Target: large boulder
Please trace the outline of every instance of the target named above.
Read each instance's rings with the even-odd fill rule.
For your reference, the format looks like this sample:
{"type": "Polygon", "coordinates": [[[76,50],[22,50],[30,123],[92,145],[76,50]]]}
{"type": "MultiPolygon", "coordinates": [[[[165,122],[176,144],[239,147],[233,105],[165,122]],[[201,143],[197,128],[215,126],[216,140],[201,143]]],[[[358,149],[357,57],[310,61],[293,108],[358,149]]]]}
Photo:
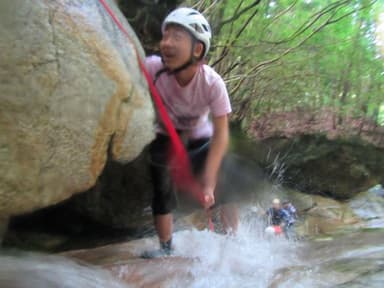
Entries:
{"type": "Polygon", "coordinates": [[[263,166],[267,167],[273,177],[287,185],[305,192],[329,196],[338,199],[348,199],[383,181],[384,169],[382,164],[384,160],[384,127],[378,125],[369,119],[338,115],[330,110],[320,109],[315,111],[300,109],[288,112],[278,112],[266,114],[254,120],[248,128],[249,133],[254,140],[252,154],[263,166]]]}
{"type": "Polygon", "coordinates": [[[269,166],[273,177],[281,181],[286,185],[304,192],[321,195],[343,200],[351,198],[361,192],[381,182],[383,178],[384,172],[382,163],[384,162],[384,149],[380,148],[351,139],[347,140],[331,140],[321,135],[302,135],[291,138],[273,138],[264,140],[259,143],[259,153],[263,150],[265,154],[260,157],[265,167],[269,166]],[[269,155],[268,160],[264,155],[269,155]]]}
{"type": "Polygon", "coordinates": [[[120,31],[98,1],[67,0],[47,1],[6,0],[0,2],[0,132],[0,219],[5,219],[9,216],[29,211],[59,202],[78,192],[84,191],[93,186],[104,167],[108,157],[117,161],[132,161],[153,137],[152,127],[153,111],[147,86],[138,67],[134,44],[143,57],[143,52],[134,33],[113,1],[107,1],[133,40],[129,41],[120,31]]]}

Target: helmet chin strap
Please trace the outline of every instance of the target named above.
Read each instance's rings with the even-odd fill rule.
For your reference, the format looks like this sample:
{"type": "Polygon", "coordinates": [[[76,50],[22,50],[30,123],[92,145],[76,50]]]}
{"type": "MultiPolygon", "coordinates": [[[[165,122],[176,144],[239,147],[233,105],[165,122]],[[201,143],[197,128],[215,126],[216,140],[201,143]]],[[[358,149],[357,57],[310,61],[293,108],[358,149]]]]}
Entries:
{"type": "MultiPolygon", "coordinates": [[[[165,72],[166,72],[170,75],[175,75],[184,70],[195,63],[201,59],[197,59],[193,54],[197,41],[198,42],[193,36],[192,38],[192,46],[190,58],[187,62],[176,68],[171,70],[167,67],[165,67],[159,70],[155,75],[155,77],[153,83],[156,83],[157,80],[160,76],[162,74],[165,72]]],[[[162,60],[163,64],[164,64],[163,58],[162,60]]]]}
{"type": "Polygon", "coordinates": [[[197,61],[193,55],[187,62],[177,68],[173,69],[172,70],[168,69],[168,74],[177,74],[182,71],[186,69],[193,64],[197,62],[197,61]]]}

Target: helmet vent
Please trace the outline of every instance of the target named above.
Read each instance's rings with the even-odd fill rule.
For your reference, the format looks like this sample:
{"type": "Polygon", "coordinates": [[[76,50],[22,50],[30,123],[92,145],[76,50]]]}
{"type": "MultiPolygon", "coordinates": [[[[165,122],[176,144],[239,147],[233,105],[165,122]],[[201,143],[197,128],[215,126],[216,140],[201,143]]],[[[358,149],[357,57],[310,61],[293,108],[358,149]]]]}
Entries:
{"type": "Polygon", "coordinates": [[[210,32],[210,29],[206,26],[208,25],[202,24],[202,26],[206,32],[210,32]]]}
{"type": "Polygon", "coordinates": [[[204,33],[204,32],[201,27],[201,26],[195,23],[189,25],[193,28],[193,29],[199,33],[204,33]]]}

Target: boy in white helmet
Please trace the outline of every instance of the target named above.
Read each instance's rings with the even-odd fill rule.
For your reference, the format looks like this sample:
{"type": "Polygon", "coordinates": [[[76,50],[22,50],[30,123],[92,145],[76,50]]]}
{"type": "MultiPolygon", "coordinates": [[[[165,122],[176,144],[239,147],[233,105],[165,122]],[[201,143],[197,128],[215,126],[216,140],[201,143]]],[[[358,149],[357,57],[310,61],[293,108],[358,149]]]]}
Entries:
{"type": "MultiPolygon", "coordinates": [[[[205,209],[215,204],[215,197],[214,193],[219,169],[228,145],[229,135],[228,114],[232,111],[226,87],[224,81],[211,67],[204,65],[203,61],[209,50],[211,39],[211,29],[209,24],[202,14],[192,8],[179,8],[170,13],[165,19],[162,25],[162,39],[160,43],[161,56],[151,56],[146,59],[146,65],[162,98],[168,113],[173,123],[191,156],[193,171],[201,182],[205,199],[205,209]]],[[[151,171],[154,190],[154,195],[152,205],[156,230],[160,241],[160,249],[152,253],[145,253],[143,257],[153,257],[169,255],[172,249],[172,236],[173,226],[172,211],[176,205],[176,199],[171,187],[167,182],[167,153],[169,145],[169,138],[160,121],[157,121],[156,127],[157,137],[150,146],[151,160],[151,171]]],[[[237,225],[236,220],[229,219],[233,226],[237,225]]]]}

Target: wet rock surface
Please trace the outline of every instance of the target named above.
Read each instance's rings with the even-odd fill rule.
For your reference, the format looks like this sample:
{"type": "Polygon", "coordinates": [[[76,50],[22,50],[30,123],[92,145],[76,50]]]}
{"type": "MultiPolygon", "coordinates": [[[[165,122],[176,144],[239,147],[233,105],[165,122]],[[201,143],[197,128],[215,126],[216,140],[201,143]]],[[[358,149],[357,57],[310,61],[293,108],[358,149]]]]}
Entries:
{"type": "Polygon", "coordinates": [[[384,227],[384,199],[382,195],[381,196],[382,190],[381,184],[371,189],[366,192],[363,192],[359,194],[351,200],[349,201],[349,205],[352,209],[355,214],[361,219],[363,219],[367,226],[373,228],[380,227],[384,227]]]}

